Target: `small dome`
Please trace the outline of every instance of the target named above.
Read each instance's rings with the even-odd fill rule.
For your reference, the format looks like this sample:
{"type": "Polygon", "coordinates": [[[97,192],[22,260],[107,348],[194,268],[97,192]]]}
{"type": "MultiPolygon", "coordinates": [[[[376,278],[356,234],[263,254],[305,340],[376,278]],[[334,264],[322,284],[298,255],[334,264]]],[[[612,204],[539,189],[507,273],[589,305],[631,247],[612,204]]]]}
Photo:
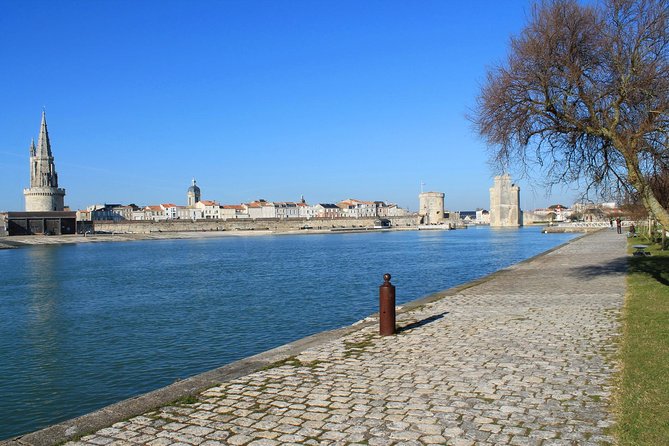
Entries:
{"type": "Polygon", "coordinates": [[[188,193],[200,194],[200,189],[196,184],[195,178],[194,180],[193,178],[192,184],[193,185],[188,188],[188,193]]]}

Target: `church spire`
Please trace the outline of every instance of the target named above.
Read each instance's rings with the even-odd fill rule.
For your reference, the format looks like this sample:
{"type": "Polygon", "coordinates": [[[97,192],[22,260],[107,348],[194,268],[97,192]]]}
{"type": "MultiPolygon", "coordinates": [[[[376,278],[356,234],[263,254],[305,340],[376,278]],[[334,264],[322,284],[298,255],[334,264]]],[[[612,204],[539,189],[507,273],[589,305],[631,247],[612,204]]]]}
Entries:
{"type": "Polygon", "coordinates": [[[25,205],[26,211],[30,212],[37,211],[63,211],[64,207],[64,202],[65,190],[58,187],[58,176],[56,171],[48,133],[45,110],[42,113],[40,130],[37,145],[37,147],[33,138],[30,147],[30,188],[24,189],[25,205]]]}
{"type": "Polygon", "coordinates": [[[42,115],[41,124],[37,147],[36,156],[40,158],[52,158],[51,146],[48,134],[46,119],[46,114],[43,110],[42,115]]]}
{"type": "Polygon", "coordinates": [[[55,168],[47,127],[45,110],[42,114],[40,130],[37,146],[34,146],[34,139],[31,145],[31,187],[49,187],[58,188],[58,177],[55,168]]]}

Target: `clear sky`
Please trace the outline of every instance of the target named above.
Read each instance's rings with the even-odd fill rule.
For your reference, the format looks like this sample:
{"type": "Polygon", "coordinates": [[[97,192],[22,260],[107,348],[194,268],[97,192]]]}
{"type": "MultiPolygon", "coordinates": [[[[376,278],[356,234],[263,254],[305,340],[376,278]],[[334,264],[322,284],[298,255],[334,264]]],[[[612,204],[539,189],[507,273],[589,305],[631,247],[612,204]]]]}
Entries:
{"type": "MultiPolygon", "coordinates": [[[[22,189],[29,186],[28,148],[31,138],[37,139],[41,112],[44,105],[60,184],[67,192],[65,203],[78,210],[94,203],[184,204],[192,177],[196,177],[204,198],[230,204],[262,198],[274,201],[297,201],[303,194],[309,203],[334,202],[347,198],[390,201],[416,211],[421,180],[426,190],[443,191],[448,210],[469,210],[489,207],[488,189],[495,174],[488,165],[485,144],[475,133],[464,115],[472,109],[487,68],[505,59],[510,36],[521,31],[531,9],[531,0],[428,1],[356,0],[121,1],[25,1],[0,2],[0,210],[24,210],[22,189]]],[[[554,189],[551,197],[536,183],[520,179],[522,208],[531,209],[556,203],[571,204],[575,193],[554,189]]]]}

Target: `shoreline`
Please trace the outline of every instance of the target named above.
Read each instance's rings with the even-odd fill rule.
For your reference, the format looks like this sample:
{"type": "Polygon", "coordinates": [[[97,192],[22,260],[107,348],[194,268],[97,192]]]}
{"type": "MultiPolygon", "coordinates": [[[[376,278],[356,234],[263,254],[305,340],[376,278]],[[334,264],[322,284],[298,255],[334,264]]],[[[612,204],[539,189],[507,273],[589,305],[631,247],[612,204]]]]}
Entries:
{"type": "Polygon", "coordinates": [[[80,234],[47,236],[43,235],[21,236],[9,236],[0,238],[0,250],[43,245],[60,245],[86,243],[142,241],[147,240],[170,240],[193,239],[204,239],[226,237],[301,235],[343,234],[362,233],[430,230],[445,231],[451,230],[447,224],[428,228],[412,227],[368,228],[346,228],[334,230],[328,229],[312,229],[279,231],[271,230],[205,231],[165,231],[146,233],[120,233],[84,235],[80,234]]]}
{"type": "MultiPolygon", "coordinates": [[[[85,243],[124,242],[154,240],[204,239],[228,237],[245,237],[298,235],[351,234],[360,233],[411,231],[443,231],[467,229],[471,226],[476,227],[480,226],[474,225],[457,226],[452,228],[447,224],[429,226],[421,225],[404,227],[400,226],[383,228],[360,227],[320,229],[299,229],[277,230],[266,229],[250,230],[219,230],[161,231],[130,233],[122,232],[114,233],[58,235],[49,236],[43,235],[19,236],[8,236],[0,237],[0,250],[37,246],[63,245],[85,243]]],[[[603,228],[567,228],[545,227],[543,233],[593,233],[603,228]]],[[[545,225],[524,225],[528,227],[545,225]]]]}

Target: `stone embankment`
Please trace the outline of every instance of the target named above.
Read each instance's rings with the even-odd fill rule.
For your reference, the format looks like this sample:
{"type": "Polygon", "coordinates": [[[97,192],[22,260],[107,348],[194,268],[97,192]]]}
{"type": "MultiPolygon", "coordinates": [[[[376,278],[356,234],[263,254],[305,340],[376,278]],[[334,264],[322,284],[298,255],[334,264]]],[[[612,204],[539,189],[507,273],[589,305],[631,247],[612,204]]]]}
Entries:
{"type": "Polygon", "coordinates": [[[547,226],[543,228],[543,232],[547,234],[556,233],[587,233],[596,232],[602,230],[602,227],[596,226],[578,226],[562,225],[557,226],[547,226]]]}
{"type": "Polygon", "coordinates": [[[325,333],[222,368],[98,412],[15,440],[14,445],[46,445],[87,434],[68,446],[99,445],[231,445],[270,446],[282,444],[330,445],[601,445],[615,441],[608,433],[615,420],[610,409],[621,309],[625,292],[626,238],[611,231],[600,231],[580,238],[550,252],[461,287],[436,294],[406,307],[398,317],[399,332],[396,336],[378,337],[376,322],[365,323],[332,333],[325,333]]]}
{"type": "MultiPolygon", "coordinates": [[[[335,219],[315,218],[313,219],[252,219],[204,220],[191,221],[187,220],[151,221],[93,222],[93,230],[114,233],[143,234],[161,232],[195,232],[218,231],[261,231],[284,232],[311,229],[316,230],[347,229],[373,227],[377,218],[341,218],[335,219]]],[[[406,217],[388,217],[392,228],[408,228],[417,226],[420,218],[416,216],[406,217]]]]}
{"type": "MultiPolygon", "coordinates": [[[[546,226],[543,231],[545,233],[583,233],[596,232],[603,229],[615,230],[615,221],[612,225],[610,221],[599,222],[572,222],[558,223],[560,224],[546,226]]],[[[638,225],[638,222],[629,220],[621,221],[621,225],[626,232],[631,224],[638,225]]]]}
{"type": "MultiPolygon", "coordinates": [[[[378,230],[412,230],[419,229],[417,217],[391,217],[391,227],[380,229],[374,229],[374,219],[341,219],[331,220],[319,219],[290,221],[273,219],[255,220],[239,220],[225,221],[221,220],[185,221],[171,221],[155,222],[151,221],[107,222],[95,222],[94,227],[84,226],[86,234],[48,236],[42,235],[0,237],[0,249],[15,248],[28,245],[44,245],[99,242],[145,240],[209,238],[233,236],[251,236],[285,234],[325,234],[337,232],[364,232],[378,230]]],[[[430,226],[431,229],[449,229],[448,224],[439,226],[430,226]]]]}

